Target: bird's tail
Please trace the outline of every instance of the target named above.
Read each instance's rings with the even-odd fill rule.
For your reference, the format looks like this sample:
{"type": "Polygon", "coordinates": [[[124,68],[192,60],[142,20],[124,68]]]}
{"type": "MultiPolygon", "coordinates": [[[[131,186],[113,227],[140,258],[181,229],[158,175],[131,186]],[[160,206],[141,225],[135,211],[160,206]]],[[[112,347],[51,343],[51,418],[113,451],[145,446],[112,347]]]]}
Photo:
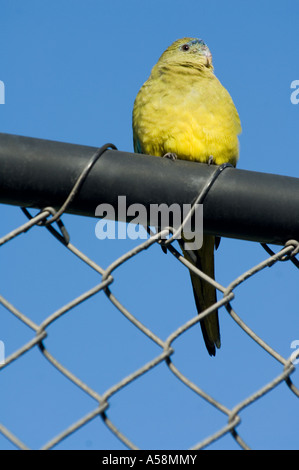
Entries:
{"type": "MultiPolygon", "coordinates": [[[[215,237],[208,235],[204,235],[202,248],[196,251],[184,249],[183,242],[181,239],[180,244],[185,258],[196,267],[212,278],[214,278],[214,255],[215,237]]],[[[215,287],[192,272],[190,271],[191,278],[195,300],[198,313],[200,313],[215,303],[217,300],[215,287]]],[[[202,331],[205,343],[209,354],[214,356],[216,352],[216,347],[221,348],[218,314],[217,310],[210,314],[200,321],[202,331]]]]}

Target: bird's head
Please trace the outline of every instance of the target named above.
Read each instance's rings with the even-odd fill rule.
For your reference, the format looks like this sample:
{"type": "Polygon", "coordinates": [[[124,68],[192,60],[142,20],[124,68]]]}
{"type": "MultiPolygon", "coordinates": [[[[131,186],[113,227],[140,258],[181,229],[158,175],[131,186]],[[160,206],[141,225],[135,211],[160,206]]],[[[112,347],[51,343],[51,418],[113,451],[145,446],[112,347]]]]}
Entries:
{"type": "Polygon", "coordinates": [[[177,65],[194,67],[204,69],[204,68],[213,69],[212,60],[212,56],[210,51],[208,47],[202,39],[192,38],[183,38],[176,41],[170,45],[162,55],[159,60],[158,64],[177,64],[177,65]]]}

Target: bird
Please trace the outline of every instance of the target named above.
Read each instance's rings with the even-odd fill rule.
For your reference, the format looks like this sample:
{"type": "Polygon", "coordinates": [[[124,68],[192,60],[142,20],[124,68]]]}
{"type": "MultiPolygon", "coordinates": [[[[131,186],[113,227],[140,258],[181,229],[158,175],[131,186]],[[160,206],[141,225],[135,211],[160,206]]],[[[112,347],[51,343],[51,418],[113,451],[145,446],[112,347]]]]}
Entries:
{"type": "MultiPolygon", "coordinates": [[[[210,49],[202,39],[185,37],[174,42],[166,49],[152,69],[149,78],[140,89],[134,102],[132,119],[134,152],[149,155],[216,165],[227,163],[236,166],[239,155],[239,135],[242,131],[239,115],[230,94],[215,76],[210,49]]],[[[219,237],[204,234],[202,247],[198,250],[187,250],[184,244],[180,243],[184,258],[213,279],[214,277],[214,251],[220,241],[219,237]]],[[[200,313],[217,302],[216,288],[190,270],[191,279],[197,312],[200,313]]],[[[200,322],[204,340],[208,352],[212,357],[221,346],[218,311],[216,310],[203,318],[200,322]]]]}

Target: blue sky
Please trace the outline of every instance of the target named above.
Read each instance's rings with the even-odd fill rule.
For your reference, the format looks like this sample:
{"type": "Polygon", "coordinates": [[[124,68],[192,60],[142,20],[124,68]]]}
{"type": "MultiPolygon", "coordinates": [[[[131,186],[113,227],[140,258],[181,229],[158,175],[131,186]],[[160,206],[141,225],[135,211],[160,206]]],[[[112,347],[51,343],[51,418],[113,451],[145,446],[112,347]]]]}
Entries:
{"type": "MultiPolygon", "coordinates": [[[[208,2],[189,0],[188,4],[174,0],[129,1],[61,0],[41,1],[0,0],[0,79],[5,85],[5,104],[0,106],[0,132],[95,146],[111,141],[122,151],[132,151],[131,113],[135,96],[161,54],[170,43],[181,37],[199,37],[205,40],[212,52],[216,75],[231,94],[241,117],[242,127],[239,168],[299,177],[299,106],[291,103],[291,82],[298,79],[299,6],[297,0],[244,2],[212,0],[208,2]]],[[[49,327],[45,345],[56,358],[100,394],[157,355],[161,351],[125,319],[102,293],[68,313],[49,327]]],[[[189,390],[175,378],[165,365],[161,364],[116,394],[111,400],[107,414],[113,423],[141,449],[187,449],[226,424],[225,417],[189,390]]],[[[62,375],[35,348],[0,372],[0,422],[31,448],[39,447],[96,407],[95,403],[62,375]]],[[[67,252],[46,230],[37,227],[0,248],[1,295],[38,324],[58,308],[99,282],[98,276],[67,252]]],[[[176,341],[173,362],[184,374],[226,406],[232,408],[281,373],[282,367],[245,335],[222,308],[220,312],[222,347],[215,358],[210,358],[205,350],[199,326],[194,327],[176,341]]],[[[116,271],[112,291],[136,317],[163,339],[196,314],[188,272],[170,255],[165,256],[157,245],[128,262],[116,271]]],[[[291,342],[299,338],[298,298],[298,272],[291,263],[280,263],[261,272],[238,288],[232,306],[249,326],[285,358],[292,353],[291,342]]],[[[298,449],[298,399],[282,384],[240,413],[242,421],[237,430],[248,445],[258,449],[298,449]]],[[[71,242],[104,267],[139,243],[128,240],[98,240],[95,236],[95,219],[65,215],[63,219],[71,235],[71,242]]],[[[260,244],[223,238],[216,256],[216,279],[224,285],[267,257],[260,244]]],[[[58,445],[58,449],[125,449],[97,417],[58,445]]],[[[32,338],[31,331],[0,306],[0,339],[5,343],[6,355],[11,354],[32,338]]],[[[19,208],[1,205],[1,236],[26,221],[19,208]]],[[[212,445],[210,449],[238,449],[236,442],[228,435],[212,445]]],[[[0,449],[15,448],[8,440],[0,435],[0,449]]],[[[298,371],[291,377],[299,386],[298,371]]]]}

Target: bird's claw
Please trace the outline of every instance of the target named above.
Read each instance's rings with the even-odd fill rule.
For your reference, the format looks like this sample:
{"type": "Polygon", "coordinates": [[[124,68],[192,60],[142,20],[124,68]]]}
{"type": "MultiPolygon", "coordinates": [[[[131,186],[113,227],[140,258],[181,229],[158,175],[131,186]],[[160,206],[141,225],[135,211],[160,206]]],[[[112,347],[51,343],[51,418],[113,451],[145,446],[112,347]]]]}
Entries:
{"type": "Polygon", "coordinates": [[[171,152],[169,152],[165,154],[164,153],[163,158],[167,158],[173,161],[174,161],[178,158],[176,154],[171,152]]]}
{"type": "Polygon", "coordinates": [[[213,155],[210,155],[208,159],[208,165],[212,165],[214,163],[214,159],[213,155]]]}

